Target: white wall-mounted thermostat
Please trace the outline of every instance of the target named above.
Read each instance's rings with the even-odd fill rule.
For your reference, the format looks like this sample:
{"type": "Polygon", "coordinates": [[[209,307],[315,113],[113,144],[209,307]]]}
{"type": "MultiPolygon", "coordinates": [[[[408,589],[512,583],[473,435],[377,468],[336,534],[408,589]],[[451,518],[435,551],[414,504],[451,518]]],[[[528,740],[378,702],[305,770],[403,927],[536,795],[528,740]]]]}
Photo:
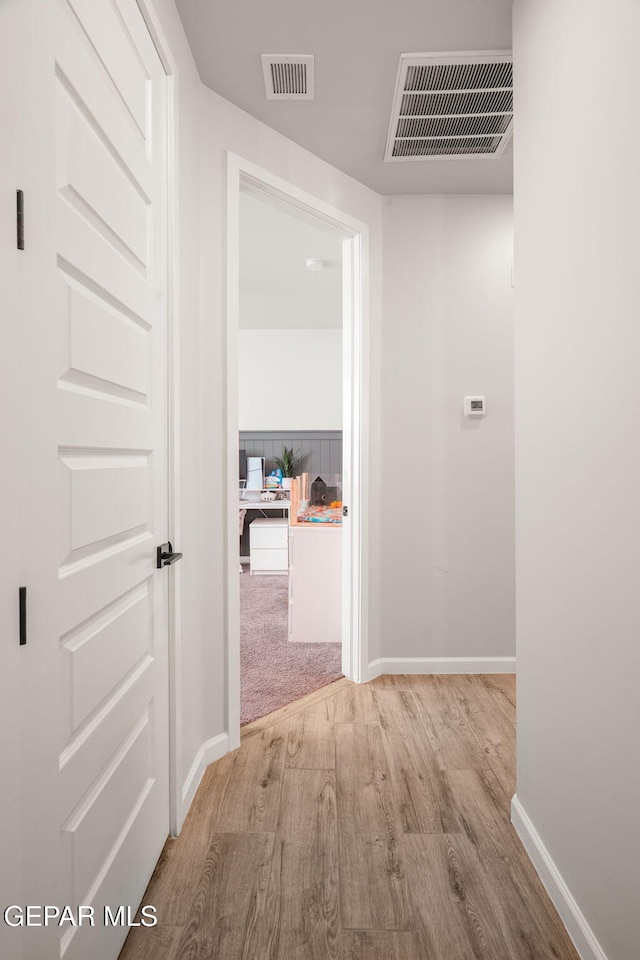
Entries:
{"type": "Polygon", "coordinates": [[[486,417],[486,406],[485,397],[481,396],[468,396],[464,398],[464,415],[471,418],[486,417]]]}

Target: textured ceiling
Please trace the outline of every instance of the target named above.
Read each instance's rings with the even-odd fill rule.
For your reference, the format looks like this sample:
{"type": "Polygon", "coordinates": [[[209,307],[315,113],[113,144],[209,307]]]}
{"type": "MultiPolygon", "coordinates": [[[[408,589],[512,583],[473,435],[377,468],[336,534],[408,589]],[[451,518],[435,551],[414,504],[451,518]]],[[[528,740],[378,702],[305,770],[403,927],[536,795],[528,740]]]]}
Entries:
{"type": "Polygon", "coordinates": [[[383,159],[400,53],[511,49],[511,0],[326,0],[322,5],[296,0],[176,0],[203,82],[233,103],[301,145],[382,194],[467,193],[512,193],[512,144],[499,159],[465,160],[438,160],[384,164],[383,159]],[[265,96],[260,53],[314,54],[315,58],[315,101],[268,101],[265,96]]]}

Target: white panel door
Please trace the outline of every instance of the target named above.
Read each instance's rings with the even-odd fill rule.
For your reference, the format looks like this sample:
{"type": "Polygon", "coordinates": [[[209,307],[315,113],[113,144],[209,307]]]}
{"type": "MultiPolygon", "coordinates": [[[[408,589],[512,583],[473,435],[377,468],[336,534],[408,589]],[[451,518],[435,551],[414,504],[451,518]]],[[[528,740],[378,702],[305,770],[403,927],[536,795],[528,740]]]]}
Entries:
{"type": "Polygon", "coordinates": [[[135,0],[28,0],[33,20],[32,88],[37,106],[29,102],[25,120],[32,149],[41,151],[28,161],[33,188],[25,196],[39,214],[25,240],[32,285],[31,347],[25,341],[25,417],[30,426],[31,459],[25,454],[25,500],[31,503],[35,531],[25,532],[33,626],[23,659],[24,738],[36,745],[24,768],[24,902],[94,906],[95,926],[23,931],[24,956],[36,960],[116,960],[128,928],[103,926],[103,906],[137,908],[169,830],[168,738],[168,598],[170,569],[156,569],[156,547],[167,540],[167,106],[165,73],[135,0]]]}
{"type": "MultiPolygon", "coordinates": [[[[59,338],[57,435],[59,500],[58,610],[59,665],[58,673],[60,800],[60,892],[64,904],[91,904],[102,926],[104,906],[137,906],[169,830],[167,660],[168,570],[156,570],[155,548],[166,539],[167,512],[166,309],[166,77],[134,0],[55,0],[59,7],[55,55],[56,227],[57,284],[55,310],[59,338]]],[[[115,958],[126,932],[123,928],[68,928],[61,938],[61,955],[72,960],[115,958]]]]}

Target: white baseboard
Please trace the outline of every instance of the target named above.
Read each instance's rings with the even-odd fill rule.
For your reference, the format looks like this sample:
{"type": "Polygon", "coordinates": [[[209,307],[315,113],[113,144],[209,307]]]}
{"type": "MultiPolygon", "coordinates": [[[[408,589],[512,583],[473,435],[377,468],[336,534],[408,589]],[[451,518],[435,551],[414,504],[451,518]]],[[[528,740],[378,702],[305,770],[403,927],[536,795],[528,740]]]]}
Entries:
{"type": "Polygon", "coordinates": [[[430,657],[428,658],[380,658],[368,663],[369,674],[367,679],[371,679],[384,674],[459,674],[482,673],[516,673],[516,657],[430,657]]]}
{"type": "Polygon", "coordinates": [[[582,960],[607,960],[606,954],[600,945],[528,815],[515,794],[512,800],[511,809],[511,819],[529,857],[558,912],[582,960]]]}
{"type": "Polygon", "coordinates": [[[182,817],[180,823],[183,823],[191,803],[207,766],[225,755],[229,750],[229,740],[228,735],[224,733],[203,743],[198,751],[182,788],[182,817]]]}

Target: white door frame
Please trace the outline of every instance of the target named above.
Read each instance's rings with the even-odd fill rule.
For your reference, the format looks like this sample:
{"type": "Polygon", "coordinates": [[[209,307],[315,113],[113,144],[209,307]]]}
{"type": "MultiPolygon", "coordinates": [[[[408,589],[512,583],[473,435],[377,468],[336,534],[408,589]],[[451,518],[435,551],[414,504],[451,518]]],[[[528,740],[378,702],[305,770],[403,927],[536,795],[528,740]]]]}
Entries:
{"type": "Polygon", "coordinates": [[[227,727],[230,751],[240,745],[240,625],[239,621],[238,456],[239,415],[238,410],[239,331],[239,237],[240,193],[250,193],[340,237],[343,241],[343,498],[350,511],[343,527],[343,616],[342,668],[345,675],[356,682],[366,681],[368,666],[367,619],[367,555],[366,542],[368,499],[368,416],[369,242],[367,225],[235,154],[227,152],[226,290],[227,334],[226,365],[227,515],[226,534],[227,562],[225,583],[227,652],[227,727]]]}
{"type": "MultiPolygon", "coordinates": [[[[167,222],[168,239],[167,250],[167,388],[168,468],[167,472],[168,492],[168,538],[178,551],[181,541],[180,484],[180,337],[179,244],[176,240],[179,220],[178,163],[179,99],[179,72],[168,42],[154,8],[154,0],[136,0],[167,76],[167,222]]],[[[181,563],[171,568],[168,586],[169,762],[169,813],[171,836],[179,835],[188,807],[183,796],[182,701],[181,669],[182,651],[181,616],[181,563]]]]}

